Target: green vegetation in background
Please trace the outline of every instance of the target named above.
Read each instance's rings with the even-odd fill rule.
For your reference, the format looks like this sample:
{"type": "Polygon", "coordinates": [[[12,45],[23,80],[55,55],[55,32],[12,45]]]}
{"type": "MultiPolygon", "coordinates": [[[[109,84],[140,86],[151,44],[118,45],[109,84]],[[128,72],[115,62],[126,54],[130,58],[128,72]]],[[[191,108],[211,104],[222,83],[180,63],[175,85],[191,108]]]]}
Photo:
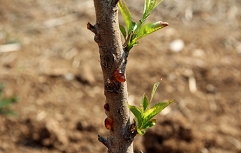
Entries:
{"type": "Polygon", "coordinates": [[[5,88],[4,84],[1,83],[0,86],[0,115],[10,115],[17,116],[17,114],[13,111],[8,108],[9,106],[17,102],[17,97],[13,96],[8,98],[4,98],[3,96],[3,92],[5,88]]]}

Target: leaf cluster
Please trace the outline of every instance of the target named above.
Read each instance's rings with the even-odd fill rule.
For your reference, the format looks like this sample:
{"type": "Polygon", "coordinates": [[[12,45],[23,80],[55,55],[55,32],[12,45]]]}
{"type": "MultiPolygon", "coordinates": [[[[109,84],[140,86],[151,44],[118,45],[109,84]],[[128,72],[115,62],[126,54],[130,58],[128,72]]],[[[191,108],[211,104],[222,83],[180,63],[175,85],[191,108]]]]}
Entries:
{"type": "Polygon", "coordinates": [[[168,25],[168,23],[160,21],[144,24],[144,23],[156,6],[157,6],[163,1],[161,0],[145,0],[144,8],[142,17],[139,21],[138,23],[134,22],[132,18],[132,15],[124,1],[125,0],[119,0],[118,5],[119,8],[122,15],[123,16],[126,27],[126,28],[122,25],[119,26],[122,34],[126,40],[125,44],[124,45],[127,51],[129,51],[132,47],[138,43],[138,40],[168,25]]]}
{"type": "Polygon", "coordinates": [[[128,106],[130,110],[134,115],[136,120],[135,119],[135,124],[137,121],[136,129],[139,134],[144,135],[146,131],[146,129],[151,127],[155,125],[157,120],[152,118],[157,115],[159,113],[166,107],[174,101],[172,100],[170,100],[166,102],[159,102],[154,105],[155,106],[149,107],[149,106],[160,83],[158,82],[156,83],[155,83],[152,90],[150,102],[148,99],[146,95],[144,94],[141,101],[140,107],[133,106],[128,104],[128,106]]]}

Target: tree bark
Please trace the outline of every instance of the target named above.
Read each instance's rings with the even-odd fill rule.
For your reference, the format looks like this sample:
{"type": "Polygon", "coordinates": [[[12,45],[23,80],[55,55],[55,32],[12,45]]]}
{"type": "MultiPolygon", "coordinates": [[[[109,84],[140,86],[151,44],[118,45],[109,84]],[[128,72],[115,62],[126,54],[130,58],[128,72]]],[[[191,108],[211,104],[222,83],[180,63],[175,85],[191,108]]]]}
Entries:
{"type": "Polygon", "coordinates": [[[95,37],[94,39],[99,46],[100,62],[103,74],[104,89],[104,93],[106,98],[106,102],[105,102],[109,109],[106,110],[107,119],[110,126],[110,135],[106,138],[99,136],[98,138],[108,149],[108,153],[133,153],[133,142],[135,134],[131,129],[132,126],[130,122],[129,114],[129,110],[127,104],[128,93],[127,92],[127,85],[126,81],[119,82],[114,75],[115,70],[121,70],[124,76],[126,75],[125,70],[127,59],[128,53],[126,53],[122,46],[120,31],[119,29],[118,12],[117,4],[118,0],[94,0],[95,9],[96,13],[96,23],[94,26],[89,23],[87,25],[88,29],[95,33],[95,37]]]}

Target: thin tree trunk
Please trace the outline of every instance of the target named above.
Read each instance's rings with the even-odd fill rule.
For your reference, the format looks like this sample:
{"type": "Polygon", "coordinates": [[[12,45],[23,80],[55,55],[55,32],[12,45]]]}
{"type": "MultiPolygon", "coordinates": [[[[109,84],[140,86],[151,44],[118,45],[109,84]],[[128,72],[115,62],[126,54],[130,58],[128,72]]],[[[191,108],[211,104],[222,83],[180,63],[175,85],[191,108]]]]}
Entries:
{"type": "Polygon", "coordinates": [[[106,109],[107,120],[107,124],[110,124],[110,135],[106,138],[99,136],[98,138],[108,149],[108,153],[133,153],[133,140],[136,134],[131,130],[131,126],[129,115],[129,110],[127,106],[127,99],[128,95],[127,90],[127,85],[126,81],[118,81],[114,75],[115,70],[121,70],[125,74],[125,67],[127,60],[127,54],[124,50],[122,46],[121,37],[119,27],[117,4],[118,0],[94,0],[95,9],[96,13],[96,25],[87,24],[88,29],[95,33],[95,37],[94,39],[99,46],[100,62],[103,74],[104,89],[104,93],[106,97],[106,105],[110,109],[106,109]]]}

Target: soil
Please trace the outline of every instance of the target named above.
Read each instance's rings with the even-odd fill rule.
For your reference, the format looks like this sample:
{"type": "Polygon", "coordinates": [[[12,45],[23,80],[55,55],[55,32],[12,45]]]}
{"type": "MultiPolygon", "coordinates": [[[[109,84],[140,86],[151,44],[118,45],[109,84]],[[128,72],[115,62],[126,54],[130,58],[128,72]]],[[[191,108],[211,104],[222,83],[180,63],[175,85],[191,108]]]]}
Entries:
{"type": "MultiPolygon", "coordinates": [[[[102,74],[99,62],[98,45],[93,41],[94,35],[86,29],[87,22],[95,24],[95,12],[92,0],[43,0],[39,1],[33,0],[22,1],[14,0],[0,0],[0,83],[5,84],[4,97],[18,96],[18,102],[9,108],[16,112],[19,116],[6,116],[0,115],[0,153],[90,153],[107,152],[107,148],[97,140],[97,135],[108,136],[108,131],[104,126],[105,113],[103,107],[105,100],[103,93],[102,74]],[[2,46],[12,44],[10,48],[2,46]]],[[[153,103],[173,99],[173,103],[156,117],[158,123],[143,136],[138,135],[135,140],[135,152],[141,150],[146,153],[241,153],[241,65],[241,10],[241,2],[237,0],[219,0],[201,1],[197,0],[175,1],[165,0],[154,12],[150,17],[150,21],[167,21],[169,26],[140,40],[139,44],[131,50],[128,61],[127,70],[127,78],[129,98],[129,102],[138,105],[143,93],[150,95],[153,84],[159,80],[161,83],[154,98],[153,103]],[[171,49],[173,44],[178,50],[171,49]]],[[[143,4],[136,0],[128,0],[127,3],[133,13],[133,17],[137,22],[141,14],[143,4]]]]}

